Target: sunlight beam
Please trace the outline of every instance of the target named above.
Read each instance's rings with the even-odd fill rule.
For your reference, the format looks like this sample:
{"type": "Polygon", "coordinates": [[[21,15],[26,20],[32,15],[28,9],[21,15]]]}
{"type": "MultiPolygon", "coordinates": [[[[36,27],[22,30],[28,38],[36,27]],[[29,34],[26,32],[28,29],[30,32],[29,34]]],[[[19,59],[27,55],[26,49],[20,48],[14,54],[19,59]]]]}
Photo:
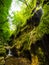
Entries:
{"type": "Polygon", "coordinates": [[[15,25],[12,23],[13,19],[12,17],[15,15],[13,13],[17,11],[20,11],[21,9],[22,2],[18,1],[18,3],[16,0],[12,0],[11,6],[9,10],[9,17],[8,15],[7,19],[8,17],[9,27],[11,31],[15,31],[16,29],[16,25],[15,25]]]}

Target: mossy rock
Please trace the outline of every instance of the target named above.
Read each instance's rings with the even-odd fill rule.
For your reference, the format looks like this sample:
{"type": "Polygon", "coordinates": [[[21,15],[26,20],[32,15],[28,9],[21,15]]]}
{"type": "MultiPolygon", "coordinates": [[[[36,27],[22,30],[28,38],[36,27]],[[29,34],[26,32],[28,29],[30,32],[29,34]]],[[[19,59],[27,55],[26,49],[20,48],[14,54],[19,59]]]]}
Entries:
{"type": "Polygon", "coordinates": [[[0,65],[4,65],[5,63],[4,57],[0,57],[0,65]]]}
{"type": "Polygon", "coordinates": [[[6,58],[5,65],[30,65],[30,61],[29,60],[25,58],[21,58],[20,56],[20,58],[16,58],[11,56],[11,57],[6,58]]]}

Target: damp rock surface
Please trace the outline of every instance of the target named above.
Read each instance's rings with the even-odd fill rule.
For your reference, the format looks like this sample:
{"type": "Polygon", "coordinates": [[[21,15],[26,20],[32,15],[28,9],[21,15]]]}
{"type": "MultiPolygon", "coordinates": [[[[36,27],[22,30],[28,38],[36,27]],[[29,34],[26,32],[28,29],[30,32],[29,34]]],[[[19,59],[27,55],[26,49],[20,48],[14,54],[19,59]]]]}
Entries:
{"type": "Polygon", "coordinates": [[[0,57],[0,65],[4,65],[5,63],[4,57],[0,57]]]}
{"type": "Polygon", "coordinates": [[[11,56],[11,57],[6,58],[5,65],[31,65],[30,61],[28,59],[24,58],[16,58],[11,56]]]}

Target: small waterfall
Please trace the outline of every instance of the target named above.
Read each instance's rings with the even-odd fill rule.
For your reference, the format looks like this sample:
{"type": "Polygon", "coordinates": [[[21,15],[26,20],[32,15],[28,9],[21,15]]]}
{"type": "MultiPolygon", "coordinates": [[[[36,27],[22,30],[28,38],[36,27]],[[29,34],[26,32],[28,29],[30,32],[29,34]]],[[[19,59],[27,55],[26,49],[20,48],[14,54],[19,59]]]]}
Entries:
{"type": "Polygon", "coordinates": [[[12,56],[11,51],[9,48],[8,56],[12,56]]]}

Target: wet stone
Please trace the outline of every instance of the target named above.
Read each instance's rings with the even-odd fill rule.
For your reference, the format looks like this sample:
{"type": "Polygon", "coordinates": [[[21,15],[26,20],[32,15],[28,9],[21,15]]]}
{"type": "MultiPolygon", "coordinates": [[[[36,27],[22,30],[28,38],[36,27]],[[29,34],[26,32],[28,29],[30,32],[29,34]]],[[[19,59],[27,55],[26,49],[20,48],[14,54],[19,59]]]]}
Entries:
{"type": "Polygon", "coordinates": [[[29,60],[25,58],[21,58],[20,56],[20,58],[16,58],[12,56],[7,58],[6,57],[5,65],[31,65],[29,60]]]}

